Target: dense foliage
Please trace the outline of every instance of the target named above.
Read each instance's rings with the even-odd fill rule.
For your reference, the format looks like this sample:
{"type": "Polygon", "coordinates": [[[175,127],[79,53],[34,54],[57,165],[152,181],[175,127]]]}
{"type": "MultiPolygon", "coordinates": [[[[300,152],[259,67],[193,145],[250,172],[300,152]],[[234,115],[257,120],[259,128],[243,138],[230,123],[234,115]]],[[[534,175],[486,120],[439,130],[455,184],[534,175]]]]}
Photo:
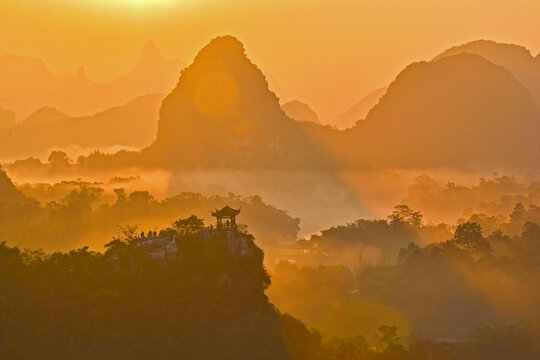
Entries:
{"type": "MultiPolygon", "coordinates": [[[[460,340],[469,331],[478,326],[515,323],[527,319],[540,317],[537,305],[540,301],[538,282],[540,275],[540,225],[530,222],[525,223],[520,235],[509,236],[499,230],[485,236],[480,225],[472,222],[465,222],[457,226],[452,237],[445,241],[424,245],[412,242],[400,249],[392,261],[381,261],[369,264],[357,260],[355,265],[349,268],[342,265],[319,266],[304,266],[287,262],[280,263],[273,270],[273,284],[269,291],[270,299],[283,311],[290,312],[311,326],[315,326],[325,334],[349,337],[361,334],[369,337],[383,324],[397,325],[402,331],[418,331],[438,339],[460,340]]],[[[334,247],[339,249],[339,244],[349,244],[348,249],[355,250],[350,244],[375,246],[379,239],[381,250],[389,247],[383,240],[388,239],[395,244],[408,239],[405,234],[419,239],[417,231],[409,224],[396,224],[392,217],[388,220],[371,221],[361,220],[353,224],[330,229],[314,239],[328,252],[334,247]]]]}
{"type": "Polygon", "coordinates": [[[206,197],[196,193],[182,193],[158,201],[147,191],[127,191],[121,187],[116,187],[121,179],[119,179],[112,189],[110,185],[77,181],[54,184],[25,185],[21,187],[22,191],[31,197],[42,201],[42,206],[35,202],[15,204],[4,204],[0,198],[0,238],[12,245],[43,248],[50,251],[71,249],[75,247],[89,245],[98,250],[106,243],[103,239],[110,238],[117,230],[118,225],[137,225],[143,231],[151,230],[156,231],[158,226],[165,226],[180,217],[196,214],[208,220],[212,219],[210,210],[228,205],[243,209],[239,221],[250,226],[250,231],[261,241],[274,241],[295,240],[299,229],[299,219],[291,217],[284,211],[267,204],[259,196],[243,197],[235,195],[206,197]]]}
{"type": "Polygon", "coordinates": [[[298,320],[289,315],[281,315],[268,301],[262,290],[269,280],[262,266],[262,252],[256,249],[247,259],[234,258],[225,249],[202,242],[195,232],[178,244],[184,256],[166,263],[152,259],[129,240],[117,238],[110,243],[104,253],[91,252],[84,248],[64,253],[45,254],[41,252],[22,251],[0,244],[0,283],[2,288],[0,299],[0,359],[142,359],[280,359],[303,360],[438,360],[479,359],[506,360],[518,358],[524,360],[537,359],[540,354],[540,325],[532,322],[515,325],[478,328],[470,332],[465,340],[448,342],[434,341],[419,335],[402,338],[394,326],[380,326],[371,338],[356,336],[324,339],[316,332],[310,331],[298,320]]]}
{"type": "Polygon", "coordinates": [[[185,236],[177,242],[179,256],[166,262],[153,259],[131,236],[114,238],[104,253],[96,253],[83,248],[65,253],[45,254],[41,252],[22,251],[0,244],[0,359],[168,359],[175,358],[198,359],[289,359],[288,345],[283,338],[289,330],[296,329],[309,338],[310,334],[301,324],[289,325],[268,301],[263,291],[270,281],[262,265],[263,254],[250,239],[251,252],[243,256],[234,255],[224,244],[224,233],[215,232],[211,241],[195,234],[185,236]]]}

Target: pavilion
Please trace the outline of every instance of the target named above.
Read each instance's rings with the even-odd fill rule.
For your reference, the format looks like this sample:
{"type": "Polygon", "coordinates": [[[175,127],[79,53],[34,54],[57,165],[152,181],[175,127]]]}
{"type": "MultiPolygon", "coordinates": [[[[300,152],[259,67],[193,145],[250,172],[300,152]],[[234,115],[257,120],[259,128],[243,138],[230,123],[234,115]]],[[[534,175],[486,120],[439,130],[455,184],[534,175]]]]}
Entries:
{"type": "Polygon", "coordinates": [[[228,206],[226,206],[219,210],[212,211],[212,216],[217,218],[217,230],[224,229],[236,229],[237,227],[236,220],[236,216],[240,213],[240,209],[234,209],[228,206]]]}

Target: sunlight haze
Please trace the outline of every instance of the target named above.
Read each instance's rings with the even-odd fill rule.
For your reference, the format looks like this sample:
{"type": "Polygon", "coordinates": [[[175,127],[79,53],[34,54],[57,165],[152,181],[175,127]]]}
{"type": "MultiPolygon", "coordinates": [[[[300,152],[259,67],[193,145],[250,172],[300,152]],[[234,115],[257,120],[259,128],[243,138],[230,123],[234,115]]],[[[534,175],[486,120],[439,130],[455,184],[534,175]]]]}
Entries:
{"type": "Polygon", "coordinates": [[[200,47],[217,35],[232,34],[243,40],[250,56],[264,72],[276,80],[288,100],[299,99],[309,104],[324,118],[332,117],[346,110],[366,94],[389,83],[403,67],[414,61],[429,59],[448,47],[481,38],[521,44],[527,47],[536,55],[540,50],[539,25],[540,3],[534,0],[454,1],[388,0],[334,1],[330,3],[318,0],[285,1],[209,0],[139,0],[91,1],[84,0],[52,1],[29,0],[0,1],[0,53],[24,55],[43,58],[56,74],[65,74],[83,66],[91,79],[106,81],[133,66],[143,43],[153,39],[167,57],[179,58],[189,64],[200,47]]]}
{"type": "Polygon", "coordinates": [[[540,0],[0,0],[0,360],[156,360],[540,360],[540,0]]]}

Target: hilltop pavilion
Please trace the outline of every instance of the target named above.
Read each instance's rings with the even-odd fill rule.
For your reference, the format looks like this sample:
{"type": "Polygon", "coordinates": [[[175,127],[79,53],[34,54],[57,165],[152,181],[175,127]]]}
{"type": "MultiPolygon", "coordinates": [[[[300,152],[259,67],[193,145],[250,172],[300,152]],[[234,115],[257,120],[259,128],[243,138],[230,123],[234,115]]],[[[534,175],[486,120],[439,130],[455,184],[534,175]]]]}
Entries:
{"type": "Polygon", "coordinates": [[[226,206],[219,210],[212,211],[212,216],[217,217],[217,229],[236,229],[237,226],[235,217],[240,213],[240,209],[234,209],[228,206],[226,206]],[[222,221],[225,220],[225,222],[222,221]]]}

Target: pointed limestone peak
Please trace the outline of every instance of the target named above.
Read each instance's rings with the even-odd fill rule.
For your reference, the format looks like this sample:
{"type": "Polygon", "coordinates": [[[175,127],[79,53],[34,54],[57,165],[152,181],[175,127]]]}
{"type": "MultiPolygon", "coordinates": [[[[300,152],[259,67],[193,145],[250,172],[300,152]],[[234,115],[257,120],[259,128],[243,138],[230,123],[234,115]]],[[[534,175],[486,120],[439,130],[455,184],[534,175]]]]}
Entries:
{"type": "Polygon", "coordinates": [[[195,62],[203,61],[211,59],[214,60],[220,59],[237,58],[246,58],[245,49],[243,44],[236,37],[229,35],[217,37],[211,40],[209,44],[204,47],[198,54],[195,59],[195,62]]]}
{"type": "Polygon", "coordinates": [[[163,58],[161,53],[154,41],[147,41],[143,47],[141,53],[137,66],[146,66],[161,62],[163,58]]]}
{"type": "Polygon", "coordinates": [[[265,166],[269,167],[326,166],[325,156],[308,141],[297,123],[285,115],[275,94],[269,90],[267,81],[263,73],[247,56],[242,43],[233,36],[221,36],[210,41],[197,55],[192,63],[182,71],[177,85],[164,100],[161,107],[157,138],[149,151],[157,153],[167,162],[184,166],[224,166],[237,167],[265,166]],[[197,137],[197,146],[192,145],[197,137]]]}
{"type": "Polygon", "coordinates": [[[79,67],[76,73],[76,77],[79,78],[83,78],[83,79],[87,78],[84,67],[80,66],[82,67],[79,67]]]}

